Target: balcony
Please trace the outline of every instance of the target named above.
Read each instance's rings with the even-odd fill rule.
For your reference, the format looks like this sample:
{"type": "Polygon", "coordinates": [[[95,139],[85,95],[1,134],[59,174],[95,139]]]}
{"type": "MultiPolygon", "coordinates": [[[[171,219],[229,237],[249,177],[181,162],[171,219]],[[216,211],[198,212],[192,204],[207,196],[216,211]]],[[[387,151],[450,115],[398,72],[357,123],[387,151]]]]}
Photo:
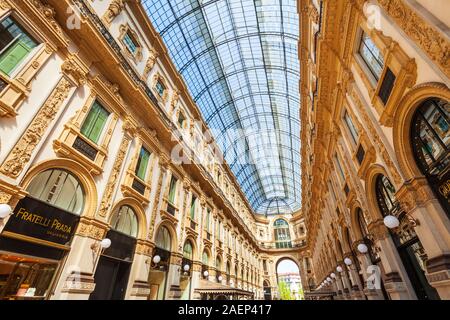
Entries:
{"type": "Polygon", "coordinates": [[[172,203],[168,202],[167,201],[167,206],[166,211],[173,216],[175,216],[177,208],[176,210],[176,208],[172,203]]]}

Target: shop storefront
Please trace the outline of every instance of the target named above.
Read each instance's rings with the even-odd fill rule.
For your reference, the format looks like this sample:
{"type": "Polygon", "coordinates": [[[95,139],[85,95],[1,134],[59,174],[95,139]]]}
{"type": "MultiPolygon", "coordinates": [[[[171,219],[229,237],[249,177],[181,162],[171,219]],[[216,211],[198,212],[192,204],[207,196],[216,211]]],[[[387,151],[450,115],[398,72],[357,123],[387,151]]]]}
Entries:
{"type": "Polygon", "coordinates": [[[27,189],[28,196],[19,201],[0,236],[0,300],[39,300],[48,299],[52,292],[53,286],[58,277],[67,254],[84,206],[84,191],[78,180],[67,171],[55,169],[42,172],[33,180],[27,189]]]}
{"type": "Polygon", "coordinates": [[[134,210],[128,206],[122,206],[113,216],[111,223],[112,229],[108,231],[106,238],[111,241],[111,245],[101,254],[94,277],[95,281],[95,289],[90,296],[90,300],[123,300],[125,296],[134,255],[137,239],[138,221],[134,210]]]}
{"type": "Polygon", "coordinates": [[[168,278],[169,267],[171,255],[171,251],[172,242],[170,234],[166,227],[161,227],[157,233],[155,242],[156,246],[154,250],[151,264],[151,268],[149,276],[150,290],[150,300],[163,300],[166,298],[166,294],[168,278]]]}

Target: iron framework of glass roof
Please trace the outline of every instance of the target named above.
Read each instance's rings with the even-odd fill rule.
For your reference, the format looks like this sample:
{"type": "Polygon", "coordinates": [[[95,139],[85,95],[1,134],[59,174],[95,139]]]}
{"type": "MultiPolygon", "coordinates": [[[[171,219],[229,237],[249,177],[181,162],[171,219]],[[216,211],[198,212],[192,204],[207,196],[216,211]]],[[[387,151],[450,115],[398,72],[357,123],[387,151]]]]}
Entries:
{"type": "Polygon", "coordinates": [[[265,214],[291,213],[299,209],[301,204],[300,143],[300,102],[299,89],[300,69],[298,57],[299,23],[295,0],[142,0],[143,5],[156,29],[160,34],[177,69],[185,80],[193,100],[197,103],[223,154],[247,198],[256,213],[265,214]]]}

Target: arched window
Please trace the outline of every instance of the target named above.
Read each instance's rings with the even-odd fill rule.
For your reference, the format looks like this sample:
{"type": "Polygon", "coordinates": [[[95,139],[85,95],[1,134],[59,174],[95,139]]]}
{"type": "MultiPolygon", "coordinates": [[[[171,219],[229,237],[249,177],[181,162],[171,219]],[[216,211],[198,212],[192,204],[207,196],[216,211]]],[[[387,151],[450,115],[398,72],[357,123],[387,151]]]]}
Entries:
{"type": "Polygon", "coordinates": [[[111,225],[112,229],[130,236],[136,238],[138,233],[138,222],[137,217],[134,211],[131,207],[125,205],[120,207],[120,208],[113,216],[111,220],[111,225]]]}
{"type": "Polygon", "coordinates": [[[395,189],[389,180],[384,175],[379,175],[376,181],[376,194],[379,207],[384,216],[389,215],[393,215],[398,217],[400,224],[397,230],[389,229],[392,237],[416,294],[419,299],[439,299],[436,290],[429,284],[425,275],[426,271],[426,266],[428,258],[423,247],[414,230],[414,226],[402,210],[395,198],[395,189]]]}
{"type": "Polygon", "coordinates": [[[218,271],[220,272],[222,266],[221,266],[222,264],[221,259],[218,255],[216,258],[216,263],[215,263],[216,265],[215,266],[217,270],[218,271]]]}
{"type": "Polygon", "coordinates": [[[209,255],[207,251],[204,251],[202,257],[202,261],[203,265],[208,266],[209,264],[209,255]]]}
{"type": "Polygon", "coordinates": [[[292,246],[290,235],[289,226],[287,222],[283,219],[277,219],[274,223],[274,230],[275,236],[276,248],[291,248],[292,246]]]}
{"type": "Polygon", "coordinates": [[[193,260],[193,248],[191,243],[189,240],[185,243],[183,251],[183,256],[184,258],[189,260],[193,260]]]}
{"type": "Polygon", "coordinates": [[[448,183],[450,176],[450,172],[449,168],[450,160],[450,103],[445,100],[434,98],[426,101],[419,107],[414,116],[412,122],[411,129],[412,147],[417,164],[421,171],[427,178],[431,187],[448,215],[450,215],[450,187],[448,183]]]}
{"type": "Polygon", "coordinates": [[[368,230],[367,223],[363,212],[359,207],[356,212],[357,219],[360,229],[361,233],[363,238],[366,238],[369,233],[368,230]]]}
{"type": "Polygon", "coordinates": [[[34,178],[28,187],[27,190],[30,196],[39,200],[77,215],[81,214],[84,208],[85,202],[85,193],[81,184],[77,178],[66,170],[56,169],[51,169],[40,173],[34,178]]]}
{"type": "Polygon", "coordinates": [[[379,175],[376,180],[376,193],[377,201],[383,215],[384,216],[390,215],[394,215],[400,210],[399,203],[396,201],[395,194],[396,191],[390,180],[383,175],[379,175]]]}
{"type": "Polygon", "coordinates": [[[167,251],[171,251],[171,237],[169,232],[167,228],[163,226],[159,229],[157,234],[156,237],[156,247],[167,251]]]}

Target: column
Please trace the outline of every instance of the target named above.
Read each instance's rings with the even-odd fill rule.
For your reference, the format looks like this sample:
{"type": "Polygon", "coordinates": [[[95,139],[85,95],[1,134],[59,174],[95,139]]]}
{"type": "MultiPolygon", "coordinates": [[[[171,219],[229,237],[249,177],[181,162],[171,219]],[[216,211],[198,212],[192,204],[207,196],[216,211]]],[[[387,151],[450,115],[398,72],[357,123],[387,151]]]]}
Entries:
{"type": "Polygon", "coordinates": [[[386,227],[385,227],[382,219],[381,219],[371,223],[368,227],[370,233],[375,237],[375,246],[380,247],[380,257],[385,273],[385,281],[384,279],[385,288],[392,300],[415,300],[417,298],[411,284],[397,250],[386,227]]]}
{"type": "Polygon", "coordinates": [[[177,252],[172,252],[171,254],[169,268],[167,276],[166,300],[177,300],[181,298],[182,293],[180,287],[180,279],[182,259],[182,255],[177,252]]]}
{"type": "Polygon", "coordinates": [[[150,287],[148,279],[151,265],[152,253],[154,248],[154,244],[144,240],[138,240],[132,266],[130,273],[128,286],[127,291],[125,298],[127,300],[147,300],[150,294],[150,287]]]}
{"type": "Polygon", "coordinates": [[[427,255],[428,259],[426,266],[427,271],[426,276],[429,282],[438,292],[440,298],[446,300],[450,299],[450,243],[449,239],[450,229],[450,221],[442,207],[434,195],[428,184],[427,178],[415,178],[402,186],[396,195],[407,213],[418,224],[414,229],[427,255]]]}
{"type": "Polygon", "coordinates": [[[202,277],[201,271],[202,265],[201,261],[193,261],[192,272],[191,276],[192,278],[192,282],[191,295],[192,299],[197,300],[201,299],[200,298],[200,294],[198,294],[195,290],[195,289],[200,287],[200,281],[202,277]]]}

